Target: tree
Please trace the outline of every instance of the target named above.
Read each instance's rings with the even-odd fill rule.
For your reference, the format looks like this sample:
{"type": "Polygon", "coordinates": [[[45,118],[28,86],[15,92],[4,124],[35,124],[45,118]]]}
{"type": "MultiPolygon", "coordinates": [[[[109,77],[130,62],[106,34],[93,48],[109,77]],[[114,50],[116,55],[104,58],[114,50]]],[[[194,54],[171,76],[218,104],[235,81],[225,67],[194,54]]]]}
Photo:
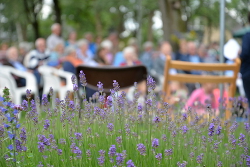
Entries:
{"type": "Polygon", "coordinates": [[[24,12],[26,15],[27,19],[32,26],[33,27],[35,39],[39,38],[40,36],[39,27],[40,29],[39,24],[39,14],[43,6],[43,0],[33,0],[31,1],[23,0],[24,10],[25,8],[24,12]]]}

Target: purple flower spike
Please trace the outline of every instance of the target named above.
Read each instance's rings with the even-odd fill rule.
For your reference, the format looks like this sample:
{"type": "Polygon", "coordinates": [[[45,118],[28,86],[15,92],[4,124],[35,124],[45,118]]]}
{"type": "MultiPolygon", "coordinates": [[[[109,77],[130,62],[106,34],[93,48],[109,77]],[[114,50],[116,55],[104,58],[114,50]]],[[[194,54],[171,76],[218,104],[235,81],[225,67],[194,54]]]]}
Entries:
{"type": "Polygon", "coordinates": [[[105,162],[105,157],[104,156],[100,156],[98,159],[97,157],[99,166],[103,166],[103,165],[105,162]]]}
{"type": "Polygon", "coordinates": [[[183,134],[186,134],[188,130],[188,127],[187,126],[183,126],[182,128],[183,134]]]}
{"type": "Polygon", "coordinates": [[[156,86],[156,82],[154,80],[151,76],[148,76],[147,81],[147,85],[149,93],[150,92],[154,90],[156,86]]]}
{"type": "Polygon", "coordinates": [[[109,96],[108,95],[106,103],[108,107],[112,107],[112,98],[113,97],[109,96]]]}
{"type": "Polygon", "coordinates": [[[219,135],[220,135],[222,129],[223,128],[219,125],[216,130],[216,134],[219,135]]]}
{"type": "Polygon", "coordinates": [[[155,158],[159,161],[163,160],[162,159],[162,153],[157,153],[159,154],[155,155],[155,158]]]}
{"type": "Polygon", "coordinates": [[[250,156],[247,155],[246,158],[246,165],[249,167],[250,167],[250,156]]]}
{"type": "Polygon", "coordinates": [[[111,123],[110,122],[107,126],[107,128],[111,131],[113,131],[114,125],[111,123]]]}
{"type": "Polygon", "coordinates": [[[208,135],[211,136],[213,136],[215,126],[214,123],[211,123],[209,127],[209,131],[208,135]]]}
{"type": "Polygon", "coordinates": [[[45,146],[42,142],[38,142],[38,146],[39,152],[43,152],[45,148],[45,146]]]}
{"type": "Polygon", "coordinates": [[[103,91],[103,84],[99,81],[97,85],[98,89],[98,90],[101,94],[103,91]]]}
{"type": "Polygon", "coordinates": [[[141,155],[145,155],[146,151],[146,147],[141,143],[140,143],[138,144],[137,145],[137,149],[140,153],[141,155]]]}
{"type": "Polygon", "coordinates": [[[158,123],[162,120],[160,118],[156,116],[153,121],[155,122],[153,123],[158,123]]]}
{"type": "Polygon", "coordinates": [[[50,125],[50,121],[47,119],[45,120],[44,129],[47,130],[48,129],[50,125]]]}
{"type": "Polygon", "coordinates": [[[113,80],[113,90],[116,92],[118,92],[120,88],[120,87],[117,81],[115,80],[113,80]]]}
{"type": "Polygon", "coordinates": [[[118,166],[122,166],[122,165],[124,161],[123,154],[121,153],[117,153],[116,156],[116,162],[118,166]]]}
{"type": "Polygon", "coordinates": [[[109,156],[113,157],[114,155],[115,157],[116,151],[116,146],[115,145],[111,145],[110,149],[109,147],[109,153],[108,151],[109,156]]]}
{"type": "Polygon", "coordinates": [[[159,145],[159,139],[155,138],[156,139],[153,139],[152,143],[152,147],[155,148],[157,148],[159,145]]]}
{"type": "Polygon", "coordinates": [[[82,138],[82,133],[75,133],[76,138],[77,140],[81,140],[82,138]]]}
{"type": "Polygon", "coordinates": [[[204,154],[202,152],[201,154],[197,156],[196,161],[197,159],[197,163],[201,164],[203,160],[203,156],[204,154]]]}
{"type": "Polygon", "coordinates": [[[26,95],[27,99],[30,99],[31,97],[31,90],[27,89],[26,91],[26,95]]]}
{"type": "Polygon", "coordinates": [[[87,87],[87,83],[85,75],[82,70],[81,72],[80,70],[80,72],[79,76],[81,85],[85,87],[86,85],[87,87]]]}
{"type": "Polygon", "coordinates": [[[126,164],[127,164],[127,167],[136,167],[132,161],[133,160],[128,160],[126,164]]]}
{"type": "Polygon", "coordinates": [[[173,154],[173,150],[171,149],[167,150],[167,148],[164,152],[166,157],[167,156],[171,156],[173,154]]]}

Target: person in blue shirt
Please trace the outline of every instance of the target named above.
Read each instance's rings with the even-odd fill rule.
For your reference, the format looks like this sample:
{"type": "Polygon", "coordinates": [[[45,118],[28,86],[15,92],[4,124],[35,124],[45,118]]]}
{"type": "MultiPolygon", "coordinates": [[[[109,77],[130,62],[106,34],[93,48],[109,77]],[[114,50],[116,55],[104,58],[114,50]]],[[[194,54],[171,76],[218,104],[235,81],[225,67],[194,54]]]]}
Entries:
{"type": "Polygon", "coordinates": [[[90,51],[91,51],[93,55],[95,55],[97,51],[97,48],[96,43],[93,42],[93,37],[92,33],[89,32],[85,34],[85,38],[88,42],[89,47],[88,45],[90,51]]]}
{"type": "MultiPolygon", "coordinates": [[[[15,47],[11,47],[7,50],[6,55],[7,59],[10,65],[16,69],[20,71],[26,71],[24,72],[28,71],[27,68],[22,65],[18,60],[18,49],[15,47]]],[[[18,86],[25,86],[26,83],[25,79],[17,77],[18,76],[14,76],[14,77],[16,81],[18,86]]]]}
{"type": "MultiPolygon", "coordinates": [[[[243,84],[246,96],[247,97],[249,106],[247,107],[250,107],[250,32],[249,32],[245,34],[242,41],[242,50],[240,55],[241,61],[241,66],[240,71],[242,75],[243,84]]],[[[248,20],[250,24],[250,13],[248,13],[248,20]]]]}

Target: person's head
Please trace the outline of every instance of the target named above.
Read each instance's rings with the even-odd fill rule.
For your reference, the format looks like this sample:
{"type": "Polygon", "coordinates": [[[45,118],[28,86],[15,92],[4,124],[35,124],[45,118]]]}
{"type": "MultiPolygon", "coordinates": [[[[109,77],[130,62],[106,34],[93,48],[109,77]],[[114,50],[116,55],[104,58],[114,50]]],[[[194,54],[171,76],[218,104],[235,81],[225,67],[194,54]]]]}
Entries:
{"type": "Polygon", "coordinates": [[[203,58],[206,57],[207,53],[207,49],[205,45],[201,44],[198,49],[198,55],[203,58]]]}
{"type": "Polygon", "coordinates": [[[93,37],[92,33],[88,32],[86,34],[85,32],[84,38],[89,42],[93,42],[93,37]]]}
{"type": "Polygon", "coordinates": [[[58,43],[55,47],[54,51],[60,54],[63,54],[64,52],[64,44],[62,43],[58,43]]]}
{"type": "Polygon", "coordinates": [[[162,54],[164,54],[166,56],[171,55],[172,51],[172,48],[169,42],[163,42],[161,45],[161,49],[160,49],[162,54]]]}
{"type": "Polygon", "coordinates": [[[101,42],[100,46],[107,49],[109,51],[111,51],[113,46],[112,42],[109,40],[105,40],[101,42]]]}
{"type": "Polygon", "coordinates": [[[135,47],[129,46],[125,48],[124,47],[123,54],[123,55],[127,63],[133,63],[133,61],[137,60],[137,57],[136,52],[134,48],[135,47]]]}
{"type": "Polygon", "coordinates": [[[7,50],[9,46],[8,45],[7,43],[2,43],[1,46],[0,50],[5,51],[7,50]]]}
{"type": "Polygon", "coordinates": [[[82,53],[86,53],[86,52],[88,49],[88,41],[86,39],[82,39],[78,41],[77,44],[77,45],[80,49],[82,53]]]}
{"type": "Polygon", "coordinates": [[[61,25],[58,23],[54,23],[51,27],[51,29],[52,33],[58,36],[60,36],[61,32],[61,25]]]}
{"type": "Polygon", "coordinates": [[[108,53],[108,49],[104,47],[99,47],[97,51],[97,57],[102,58],[100,59],[105,59],[105,57],[106,57],[108,53]]]}
{"type": "Polygon", "coordinates": [[[148,41],[144,43],[143,47],[146,52],[151,51],[153,48],[153,43],[150,41],[148,41]]]}
{"type": "Polygon", "coordinates": [[[35,46],[38,51],[43,53],[44,51],[45,53],[46,46],[46,42],[44,38],[38,38],[35,42],[35,46]]]}
{"type": "Polygon", "coordinates": [[[212,94],[214,89],[216,88],[216,84],[212,83],[204,83],[203,82],[202,87],[207,94],[212,94]]]}
{"type": "Polygon", "coordinates": [[[71,31],[69,34],[69,38],[68,36],[69,40],[74,41],[75,41],[77,37],[77,33],[75,31],[71,31]]]}
{"type": "Polygon", "coordinates": [[[117,39],[118,41],[118,34],[115,32],[111,32],[108,37],[108,38],[113,44],[117,39]]]}
{"type": "Polygon", "coordinates": [[[180,53],[185,54],[187,54],[188,50],[187,52],[187,41],[185,39],[181,39],[179,43],[179,49],[180,53]]]}
{"type": "Polygon", "coordinates": [[[7,50],[6,55],[8,60],[13,61],[17,61],[18,59],[18,49],[15,47],[11,47],[7,50]]]}
{"type": "Polygon", "coordinates": [[[76,52],[75,47],[71,46],[67,47],[65,52],[68,57],[74,57],[75,59],[76,55],[76,52]]]}
{"type": "Polygon", "coordinates": [[[97,45],[98,44],[99,45],[102,41],[102,37],[101,36],[97,36],[95,41],[97,45]]]}
{"type": "Polygon", "coordinates": [[[197,53],[197,47],[195,43],[193,42],[188,42],[187,47],[188,45],[188,54],[191,55],[196,55],[197,53]]]}

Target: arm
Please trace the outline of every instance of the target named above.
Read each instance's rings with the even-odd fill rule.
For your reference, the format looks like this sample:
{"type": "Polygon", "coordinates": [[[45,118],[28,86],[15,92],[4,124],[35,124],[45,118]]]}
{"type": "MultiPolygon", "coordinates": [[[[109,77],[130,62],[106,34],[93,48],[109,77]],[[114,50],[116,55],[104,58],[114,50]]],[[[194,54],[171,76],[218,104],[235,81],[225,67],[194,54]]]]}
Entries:
{"type": "Polygon", "coordinates": [[[200,89],[196,89],[198,90],[193,91],[187,102],[185,106],[186,110],[188,107],[192,107],[195,101],[197,101],[197,100],[199,97],[200,93],[200,89]]]}

